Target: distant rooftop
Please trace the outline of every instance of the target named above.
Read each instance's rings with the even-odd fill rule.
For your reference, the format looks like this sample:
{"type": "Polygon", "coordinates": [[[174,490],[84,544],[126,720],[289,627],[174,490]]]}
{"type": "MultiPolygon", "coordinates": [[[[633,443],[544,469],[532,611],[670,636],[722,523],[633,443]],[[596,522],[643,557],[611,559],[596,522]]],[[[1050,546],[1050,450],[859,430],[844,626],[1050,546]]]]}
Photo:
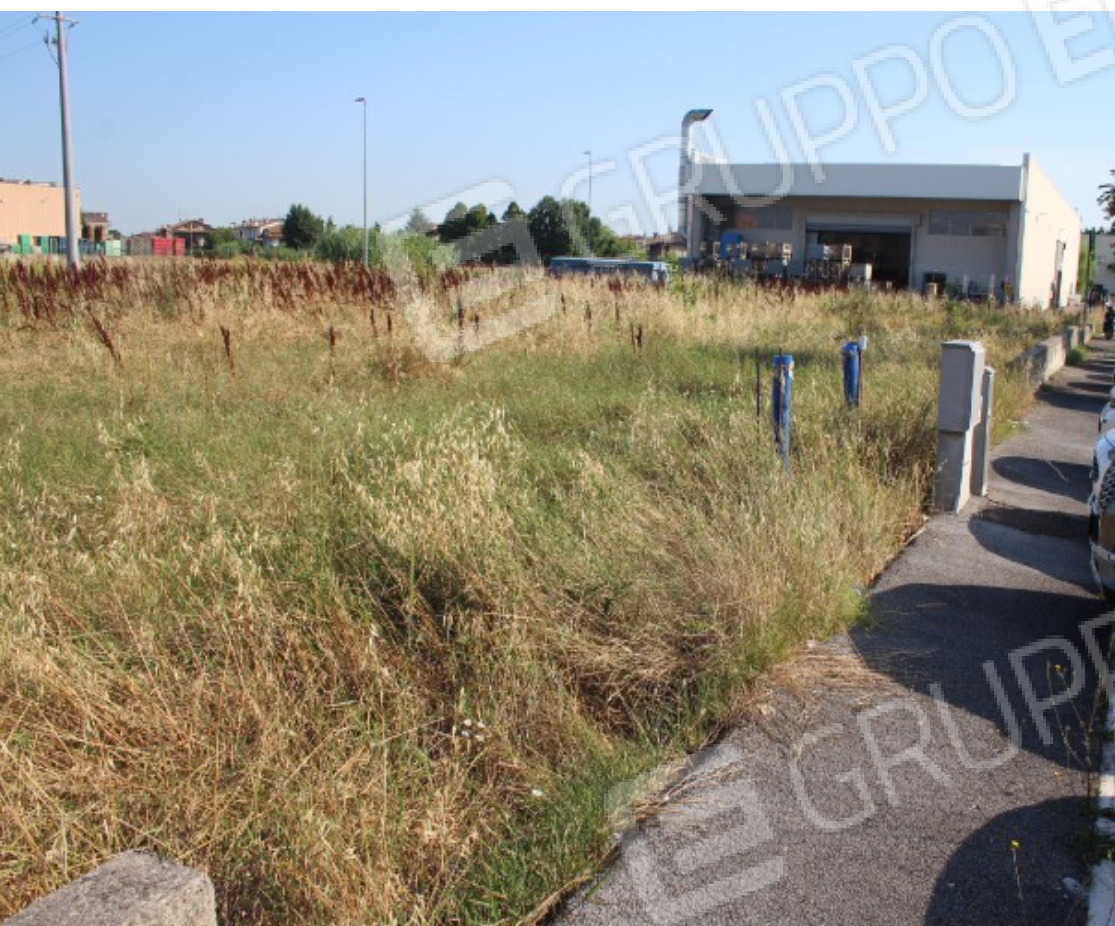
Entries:
{"type": "Polygon", "coordinates": [[[209,230],[210,228],[203,219],[197,218],[169,224],[164,227],[168,231],[196,231],[204,229],[209,230]]]}
{"type": "Polygon", "coordinates": [[[16,179],[0,178],[0,183],[5,184],[18,185],[56,187],[60,185],[56,182],[48,181],[36,181],[24,179],[20,180],[16,179]]]}
{"type": "Polygon", "coordinates": [[[894,164],[787,164],[746,164],[722,165],[694,164],[693,174],[699,196],[857,198],[919,199],[923,198],[1022,202],[1025,167],[1019,166],[894,164]]]}

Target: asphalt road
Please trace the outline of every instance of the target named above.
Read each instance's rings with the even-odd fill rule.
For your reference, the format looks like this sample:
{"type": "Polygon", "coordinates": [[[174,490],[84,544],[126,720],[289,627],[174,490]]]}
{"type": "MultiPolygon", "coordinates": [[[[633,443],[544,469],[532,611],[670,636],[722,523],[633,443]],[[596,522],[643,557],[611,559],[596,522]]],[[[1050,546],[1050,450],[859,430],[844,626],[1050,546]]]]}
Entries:
{"type": "MultiPolygon", "coordinates": [[[[1087,903],[1070,882],[1087,883],[1087,851],[1097,746],[1083,731],[1102,720],[1097,694],[1099,670],[1081,627],[1106,613],[1094,592],[1087,565],[1086,519],[1087,477],[1098,415],[1110,386],[1115,353],[1101,343],[1087,368],[1067,371],[1044,390],[1024,432],[998,449],[989,499],[975,501],[963,515],[936,518],[872,591],[874,625],[813,650],[754,720],[732,731],[721,745],[694,759],[689,782],[659,816],[626,837],[620,859],[598,885],[575,898],[557,921],[565,926],[686,923],[838,926],[1072,924],[1086,922],[1087,903]]],[[[1097,632],[1097,648],[1107,649],[1107,634],[1097,632]]]]}

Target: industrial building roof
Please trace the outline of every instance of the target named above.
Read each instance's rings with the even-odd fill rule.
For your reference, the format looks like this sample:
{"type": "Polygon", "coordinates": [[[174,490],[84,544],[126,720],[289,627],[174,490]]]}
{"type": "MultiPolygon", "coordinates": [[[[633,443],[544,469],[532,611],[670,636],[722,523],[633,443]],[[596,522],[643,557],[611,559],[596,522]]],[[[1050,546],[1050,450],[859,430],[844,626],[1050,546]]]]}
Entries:
{"type": "Polygon", "coordinates": [[[701,196],[788,197],[809,197],[875,199],[929,199],[1022,202],[1025,168],[1017,166],[870,164],[783,165],[773,164],[739,165],[696,163],[692,165],[693,189],[701,196]]]}

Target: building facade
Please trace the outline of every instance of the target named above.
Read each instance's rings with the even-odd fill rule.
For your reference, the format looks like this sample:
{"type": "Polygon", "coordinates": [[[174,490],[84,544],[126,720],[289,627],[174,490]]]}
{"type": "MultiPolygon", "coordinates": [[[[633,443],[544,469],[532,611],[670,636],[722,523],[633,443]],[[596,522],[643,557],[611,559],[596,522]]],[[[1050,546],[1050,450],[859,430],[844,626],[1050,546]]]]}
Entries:
{"type": "MultiPolygon", "coordinates": [[[[1096,235],[1096,252],[1093,278],[1095,283],[1104,287],[1108,293],[1115,294],[1115,235],[1096,235]]],[[[1085,239],[1081,247],[1087,247],[1091,244],[1085,239]]]]}
{"type": "Polygon", "coordinates": [[[111,219],[107,213],[99,212],[81,213],[81,223],[82,227],[81,238],[95,244],[102,244],[108,241],[111,228],[111,219]]]}
{"type": "MultiPolygon", "coordinates": [[[[35,253],[57,252],[57,242],[66,240],[64,187],[51,183],[0,180],[0,246],[5,250],[31,246],[35,253]]],[[[81,215],[80,191],[75,189],[75,215],[81,215]]]]}
{"type": "Polygon", "coordinates": [[[869,267],[875,285],[922,291],[931,288],[973,298],[991,297],[1038,307],[1065,307],[1076,293],[1081,228],[1079,216],[1032,157],[1027,155],[1021,167],[941,165],[734,165],[693,163],[680,207],[689,213],[688,256],[695,261],[719,257],[725,240],[773,249],[788,256],[784,272],[792,277],[807,277],[812,262],[833,252],[851,252],[852,264],[869,267]]]}
{"type": "Polygon", "coordinates": [[[158,230],[160,237],[177,239],[183,242],[188,252],[197,249],[204,250],[208,245],[209,237],[212,233],[213,228],[200,218],[180,222],[176,224],[168,225],[158,230]]]}
{"type": "Polygon", "coordinates": [[[249,244],[258,244],[264,247],[279,247],[283,244],[284,230],[284,219],[250,219],[234,227],[238,241],[249,244]]]}

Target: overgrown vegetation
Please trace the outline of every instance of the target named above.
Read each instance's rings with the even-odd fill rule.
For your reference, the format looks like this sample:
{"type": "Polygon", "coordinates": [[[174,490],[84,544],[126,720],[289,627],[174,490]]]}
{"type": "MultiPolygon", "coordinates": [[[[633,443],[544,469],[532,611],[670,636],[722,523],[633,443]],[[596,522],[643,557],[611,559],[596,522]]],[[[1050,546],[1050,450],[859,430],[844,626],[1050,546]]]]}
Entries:
{"type": "MultiPolygon", "coordinates": [[[[211,872],[224,923],[511,923],[596,861],[608,840],[606,796],[613,785],[699,743],[729,715],[739,689],[802,641],[833,632],[858,616],[857,596],[921,522],[932,463],[938,344],[943,337],[982,337],[998,365],[1048,332],[1043,317],[908,298],[835,293],[808,297],[691,279],[670,290],[551,281],[474,304],[462,270],[422,278],[422,292],[463,346],[455,363],[429,364],[416,349],[390,278],[353,266],[147,263],[90,264],[79,274],[0,266],[0,918],[121,851],[146,846],[211,872]],[[794,474],[781,471],[765,417],[756,418],[755,366],[783,347],[798,357],[794,474]],[[842,407],[838,345],[861,331],[869,335],[864,410],[856,416],[842,407]],[[466,350],[501,315],[544,296],[555,311],[551,320],[480,352],[466,350]]],[[[1016,418],[1027,388],[1004,377],[998,392],[1003,420],[1016,418]]]]}

